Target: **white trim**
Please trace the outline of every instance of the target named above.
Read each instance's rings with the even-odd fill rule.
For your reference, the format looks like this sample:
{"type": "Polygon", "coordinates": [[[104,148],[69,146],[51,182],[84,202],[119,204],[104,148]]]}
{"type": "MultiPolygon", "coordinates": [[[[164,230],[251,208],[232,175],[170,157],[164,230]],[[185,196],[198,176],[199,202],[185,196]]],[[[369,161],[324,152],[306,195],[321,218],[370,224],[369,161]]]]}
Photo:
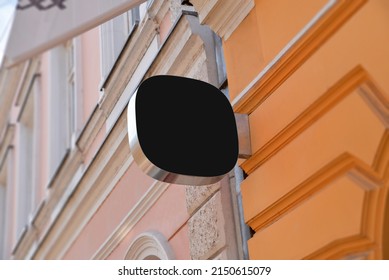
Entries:
{"type": "MultiPolygon", "coordinates": [[[[90,209],[90,210],[87,216],[77,228],[77,230],[72,234],[72,238],[69,238],[62,248],[58,256],[58,259],[62,259],[73,243],[79,236],[81,232],[89,221],[96,211],[104,201],[108,195],[116,185],[124,174],[126,172],[133,162],[133,158],[131,155],[122,166],[116,175],[112,178],[111,182],[107,187],[105,191],[101,196],[90,209]]],[[[66,199],[62,205],[59,201],[57,205],[59,212],[63,209],[65,205],[68,198],[72,195],[73,191],[77,186],[77,184],[84,173],[85,172],[80,172],[80,178],[77,178],[73,183],[72,189],[67,192],[66,199]]],[[[55,219],[58,219],[58,215],[55,219]]]]}
{"type": "Polygon", "coordinates": [[[130,99],[141,82],[145,74],[149,70],[155,59],[158,54],[159,49],[158,44],[157,36],[155,36],[148,47],[146,52],[141,60],[127,85],[114,107],[106,121],[106,131],[110,131],[110,130],[115,124],[126,106],[127,106],[130,99]]]}
{"type": "Polygon", "coordinates": [[[149,231],[151,232],[146,232],[139,235],[130,245],[125,257],[126,260],[140,260],[155,259],[155,258],[162,260],[169,260],[174,259],[172,250],[167,240],[161,233],[154,231],[149,231]]]}
{"type": "Polygon", "coordinates": [[[41,80],[39,75],[35,75],[32,82],[31,94],[33,94],[33,105],[34,109],[33,114],[33,127],[32,136],[33,140],[32,147],[32,154],[31,167],[32,171],[31,180],[32,178],[31,185],[31,211],[29,215],[29,220],[31,220],[33,212],[36,211],[39,202],[38,201],[40,192],[39,187],[39,183],[41,167],[41,158],[40,141],[42,136],[41,129],[41,111],[42,107],[41,92],[41,80]]]}
{"type": "Polygon", "coordinates": [[[279,62],[296,43],[300,41],[305,34],[313,27],[314,27],[319,20],[329,11],[334,7],[338,0],[329,0],[329,1],[308,23],[308,24],[303,27],[292,40],[287,43],[286,45],[262,71],[243,89],[241,93],[232,100],[231,104],[234,106],[249,92],[252,87],[262,79],[271,68],[279,62]]]}
{"type": "MultiPolygon", "coordinates": [[[[127,134],[123,124],[123,128],[119,127],[118,130],[113,130],[110,136],[99,150],[101,154],[98,160],[94,160],[82,171],[81,178],[74,180],[75,184],[72,190],[67,190],[65,196],[61,190],[63,185],[57,185],[50,189],[50,193],[45,208],[40,215],[47,225],[40,236],[39,245],[33,255],[33,259],[59,259],[63,257],[77,238],[80,233],[93,216],[134,160],[130,155],[123,159],[116,154],[124,152],[119,148],[127,138],[127,134]],[[102,178],[106,178],[110,177],[109,184],[103,186],[102,178]],[[56,211],[56,216],[50,213],[56,211]],[[116,160],[121,162],[118,164],[115,163],[116,160]],[[60,199],[58,199],[58,190],[60,195],[60,199]],[[52,206],[57,207],[54,211],[52,206]],[[56,205],[60,203],[61,207],[56,205]]],[[[70,154],[70,158],[77,157],[76,152],[70,154]]],[[[67,182],[67,178],[56,179],[62,181],[67,182]]],[[[75,165],[69,162],[69,165],[75,165]]]]}
{"type": "Polygon", "coordinates": [[[65,191],[57,202],[50,215],[50,220],[55,221],[58,217],[60,214],[63,208],[66,204],[69,198],[72,194],[77,186],[78,183],[82,177],[84,170],[85,169],[83,164],[81,164],[73,176],[72,180],[69,183],[65,191]]]}
{"type": "Polygon", "coordinates": [[[83,124],[83,106],[84,98],[83,83],[84,79],[83,74],[82,51],[82,42],[80,37],[73,38],[74,52],[74,78],[75,88],[74,99],[75,97],[74,103],[75,107],[71,113],[74,114],[75,124],[75,130],[71,132],[71,147],[74,148],[79,135],[82,130],[83,124]]]}
{"type": "Polygon", "coordinates": [[[22,64],[22,72],[20,76],[20,79],[18,83],[14,97],[14,104],[17,106],[21,105],[20,104],[20,99],[22,95],[22,90],[25,86],[25,84],[28,80],[26,78],[28,74],[29,68],[32,63],[31,64],[31,60],[28,60],[26,63],[22,64]]]}
{"type": "Polygon", "coordinates": [[[103,243],[92,258],[93,259],[103,259],[107,258],[118,245],[125,237],[143,217],[168,188],[169,184],[157,181],[151,185],[146,193],[140,198],[138,202],[131,210],[116,229],[112,233],[108,239],[103,243]]]}

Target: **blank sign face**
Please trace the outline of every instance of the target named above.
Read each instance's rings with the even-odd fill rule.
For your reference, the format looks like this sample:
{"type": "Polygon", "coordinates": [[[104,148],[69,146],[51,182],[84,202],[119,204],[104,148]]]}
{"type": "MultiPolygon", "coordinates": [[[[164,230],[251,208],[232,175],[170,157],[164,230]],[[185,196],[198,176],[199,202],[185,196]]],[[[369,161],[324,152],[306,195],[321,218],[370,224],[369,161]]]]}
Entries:
{"type": "Polygon", "coordinates": [[[170,76],[154,76],[144,81],[140,86],[130,102],[128,117],[132,125],[129,125],[130,144],[135,160],[146,173],[159,180],[173,183],[201,185],[213,183],[219,180],[235,166],[238,154],[238,138],[234,114],[229,101],[220,90],[207,83],[189,78],[170,76]]]}

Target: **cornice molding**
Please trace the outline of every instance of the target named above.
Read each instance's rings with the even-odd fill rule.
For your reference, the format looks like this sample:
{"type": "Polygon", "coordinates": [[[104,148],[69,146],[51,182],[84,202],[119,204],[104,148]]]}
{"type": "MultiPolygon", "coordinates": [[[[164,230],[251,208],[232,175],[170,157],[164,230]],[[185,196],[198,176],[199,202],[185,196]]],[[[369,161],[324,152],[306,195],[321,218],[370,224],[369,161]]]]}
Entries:
{"type": "MultiPolygon", "coordinates": [[[[133,162],[127,139],[127,126],[125,109],[119,116],[111,130],[107,134],[103,143],[97,149],[90,163],[83,165],[84,157],[100,130],[104,128],[107,118],[112,114],[116,104],[126,87],[148,47],[148,45],[157,33],[156,22],[150,18],[146,17],[128,42],[117,62],[110,77],[106,82],[103,95],[82,132],[77,142],[76,148],[72,150],[48,190],[48,194],[41,208],[29,225],[26,233],[15,252],[14,258],[53,259],[63,258],[78,236],[125,172],[133,162]]],[[[192,30],[187,17],[194,17],[184,14],[173,26],[169,39],[161,48],[146,74],[154,73],[165,74],[173,69],[186,75],[197,72],[204,61],[196,58],[206,59],[202,38],[192,30]],[[169,45],[176,48],[175,52],[169,54],[167,50],[169,45]],[[167,64],[167,60],[173,60],[170,68],[162,67],[167,64]],[[182,34],[187,34],[187,41],[183,40],[182,34]],[[185,62],[181,59],[185,56],[185,62]]],[[[117,228],[94,256],[96,258],[106,258],[123,238],[119,233],[128,232],[166,189],[167,185],[155,185],[117,228]]]]}
{"type": "MultiPolygon", "coordinates": [[[[319,119],[340,102],[348,95],[352,93],[355,89],[368,81],[368,75],[364,69],[359,65],[348,73],[335,84],[324,94],[302,113],[280,132],[262,147],[255,152],[250,158],[243,162],[241,166],[244,171],[248,174],[252,173],[305,130],[311,126],[315,121],[319,119]]],[[[369,97],[369,99],[376,99],[373,97],[369,97]]],[[[369,90],[369,94],[374,93],[369,90]]]]}
{"type": "MultiPolygon", "coordinates": [[[[294,188],[290,192],[286,194],[279,200],[262,211],[254,217],[247,217],[247,224],[252,228],[257,231],[269,225],[293,209],[297,207],[306,200],[316,193],[317,193],[330,182],[335,180],[340,177],[344,176],[348,177],[358,184],[366,193],[381,188],[384,184],[383,178],[368,165],[359,159],[348,153],[344,153],[329,163],[303,182],[294,188]]],[[[247,205],[251,203],[246,200],[247,205]]]]}
{"type": "Polygon", "coordinates": [[[255,5],[253,0],[243,0],[239,1],[233,0],[192,0],[191,2],[195,8],[199,15],[199,19],[201,24],[207,25],[216,33],[226,41],[232,33],[249,13],[255,5]]]}
{"type": "MultiPolygon", "coordinates": [[[[322,259],[357,258],[382,259],[383,234],[387,199],[389,191],[388,185],[389,173],[388,163],[389,155],[389,101],[381,89],[374,83],[372,78],[364,68],[357,66],[348,73],[335,84],[324,94],[251,158],[243,164],[250,175],[258,168],[294,139],[300,135],[319,119],[335,107],[350,94],[357,94],[381,122],[385,130],[372,163],[367,163],[347,152],[340,155],[317,171],[310,177],[254,216],[246,217],[246,221],[254,230],[259,231],[273,223],[295,209],[330,183],[341,177],[347,176],[358,186],[364,190],[364,200],[362,210],[362,218],[360,228],[360,232],[353,236],[334,241],[305,257],[307,259],[322,259]]],[[[254,201],[246,201],[247,205],[255,205],[254,198],[249,197],[246,199],[254,201]]]]}
{"type": "Polygon", "coordinates": [[[47,211],[50,216],[52,225],[46,234],[34,256],[37,259],[61,259],[68,249],[97,210],[128,168],[133,162],[128,146],[127,139],[126,119],[124,113],[103,144],[93,161],[85,169],[73,185],[68,183],[63,185],[70,187],[70,191],[64,193],[54,201],[51,207],[46,207],[47,211]]]}
{"type": "Polygon", "coordinates": [[[303,258],[303,259],[308,260],[328,260],[351,259],[363,260],[366,259],[374,259],[372,253],[376,248],[375,244],[370,239],[365,236],[361,235],[352,236],[334,241],[315,252],[303,258]]]}
{"type": "MultiPolygon", "coordinates": [[[[20,95],[20,90],[21,84],[23,84],[27,81],[26,77],[25,64],[30,63],[28,62],[20,64],[8,69],[1,69],[0,76],[0,131],[4,130],[9,120],[10,110],[16,98],[16,95],[20,95]]],[[[30,75],[34,76],[35,72],[30,71],[30,75]]],[[[36,71],[36,67],[35,69],[32,71],[36,71]]]]}
{"type": "Polygon", "coordinates": [[[217,72],[211,70],[216,66],[216,59],[214,51],[213,39],[211,31],[208,27],[199,24],[198,18],[190,14],[183,14],[179,19],[173,32],[169,35],[169,39],[165,41],[158,55],[155,59],[145,77],[145,78],[156,75],[165,74],[196,78],[213,84],[217,84],[217,72]],[[205,62],[207,72],[200,70],[205,62]],[[199,78],[199,71],[204,75],[199,78]]]}
{"type": "Polygon", "coordinates": [[[283,49],[253,80],[232,102],[233,107],[235,112],[249,114],[255,110],[269,96],[309,58],[328,39],[356,12],[368,1],[366,0],[359,0],[351,1],[341,0],[331,4],[318,14],[312,22],[287,44],[287,48],[283,49]]]}
{"type": "Polygon", "coordinates": [[[147,17],[145,17],[138,27],[134,35],[130,37],[119,57],[114,68],[113,68],[109,78],[104,85],[103,95],[99,104],[99,109],[103,111],[104,116],[108,117],[132,77],[136,70],[140,62],[154,38],[158,33],[158,25],[154,19],[147,17]]]}

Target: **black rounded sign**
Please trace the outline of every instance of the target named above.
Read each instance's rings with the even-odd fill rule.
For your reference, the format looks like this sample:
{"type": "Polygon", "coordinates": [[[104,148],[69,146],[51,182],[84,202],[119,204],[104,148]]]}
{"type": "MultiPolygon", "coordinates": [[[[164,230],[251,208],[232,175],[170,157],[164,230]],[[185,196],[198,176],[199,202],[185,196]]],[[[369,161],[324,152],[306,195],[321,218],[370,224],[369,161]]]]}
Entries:
{"type": "MultiPolygon", "coordinates": [[[[219,89],[205,82],[182,77],[170,76],[154,76],[144,81],[140,86],[135,96],[135,117],[137,138],[144,156],[156,167],[167,172],[161,180],[175,182],[174,178],[178,178],[181,174],[188,177],[220,178],[231,170],[236,163],[238,155],[238,140],[236,124],[233,111],[228,99],[219,89]]],[[[178,183],[190,184],[197,181],[189,180],[177,180],[178,183]]],[[[200,184],[213,182],[208,180],[199,180],[200,184]]],[[[144,158],[138,161],[144,162],[144,158]]]]}

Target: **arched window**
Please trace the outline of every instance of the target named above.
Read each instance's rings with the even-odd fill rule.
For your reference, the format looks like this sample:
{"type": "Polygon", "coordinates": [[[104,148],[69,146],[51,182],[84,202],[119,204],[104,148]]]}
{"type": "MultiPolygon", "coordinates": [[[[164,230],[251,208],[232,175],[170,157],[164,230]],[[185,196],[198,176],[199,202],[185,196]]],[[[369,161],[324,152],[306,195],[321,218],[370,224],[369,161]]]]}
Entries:
{"type": "Polygon", "coordinates": [[[147,232],[140,235],[134,240],[129,249],[124,259],[131,260],[163,260],[174,259],[172,250],[166,239],[161,233],[152,231],[154,232],[147,232]]]}

